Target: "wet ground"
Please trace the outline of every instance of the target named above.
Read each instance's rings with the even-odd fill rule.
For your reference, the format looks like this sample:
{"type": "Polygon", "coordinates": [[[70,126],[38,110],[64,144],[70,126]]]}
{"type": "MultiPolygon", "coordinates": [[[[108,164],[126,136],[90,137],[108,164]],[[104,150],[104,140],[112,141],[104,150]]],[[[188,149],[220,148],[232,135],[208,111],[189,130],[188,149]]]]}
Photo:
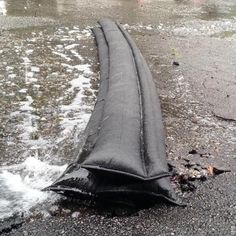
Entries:
{"type": "Polygon", "coordinates": [[[236,55],[236,4],[234,0],[168,0],[164,1],[158,0],[98,0],[94,1],[58,0],[6,0],[0,0],[0,106],[0,166],[0,232],[10,235],[200,235],[236,235],[236,106],[236,55]],[[76,205],[72,206],[58,205],[58,196],[41,192],[40,189],[47,186],[61,174],[68,163],[75,159],[83,132],[92,110],[98,87],[99,74],[96,47],[90,29],[95,25],[97,20],[106,17],[120,21],[133,37],[146,59],[154,76],[159,93],[167,132],[167,147],[169,162],[175,166],[180,176],[189,175],[193,177],[205,175],[206,181],[196,179],[192,183],[198,188],[193,191],[175,188],[187,204],[186,208],[158,205],[150,209],[142,210],[128,217],[116,217],[76,205]],[[213,168],[232,171],[215,176],[213,172],[213,168]],[[24,218],[8,217],[24,212],[24,218]]]}

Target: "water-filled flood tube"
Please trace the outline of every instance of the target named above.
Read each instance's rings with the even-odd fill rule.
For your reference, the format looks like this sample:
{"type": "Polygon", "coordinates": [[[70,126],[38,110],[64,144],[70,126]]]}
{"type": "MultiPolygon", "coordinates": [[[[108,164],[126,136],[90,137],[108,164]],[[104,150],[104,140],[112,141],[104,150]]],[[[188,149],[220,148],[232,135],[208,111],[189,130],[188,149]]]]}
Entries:
{"type": "Polygon", "coordinates": [[[143,57],[134,42],[126,31],[119,24],[107,19],[99,20],[100,27],[93,29],[97,44],[100,64],[100,86],[96,103],[89,122],[85,131],[85,141],[80,151],[76,162],[69,165],[64,174],[50,186],[47,189],[75,198],[82,199],[95,199],[134,205],[137,206],[145,202],[151,201],[156,203],[163,199],[173,203],[177,203],[176,197],[170,183],[170,176],[166,159],[165,142],[165,135],[162,120],[160,104],[155,85],[150,71],[143,57]]]}

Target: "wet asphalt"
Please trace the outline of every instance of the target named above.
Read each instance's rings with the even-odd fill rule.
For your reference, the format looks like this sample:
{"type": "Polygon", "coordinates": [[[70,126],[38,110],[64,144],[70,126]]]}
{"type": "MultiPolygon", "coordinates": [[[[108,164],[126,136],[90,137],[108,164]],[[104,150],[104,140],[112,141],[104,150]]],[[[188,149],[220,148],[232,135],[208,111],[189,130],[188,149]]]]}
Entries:
{"type": "MultiPolygon", "coordinates": [[[[108,17],[121,22],[126,27],[144,55],[153,74],[161,100],[163,115],[167,133],[167,149],[169,162],[177,168],[179,172],[186,172],[185,163],[187,159],[205,168],[211,166],[231,171],[217,176],[208,176],[206,182],[198,181],[193,183],[198,187],[194,192],[185,192],[180,194],[187,206],[183,208],[160,204],[148,209],[141,210],[128,216],[117,217],[89,208],[73,205],[73,210],[53,216],[44,216],[36,215],[28,219],[14,229],[10,229],[2,235],[236,235],[236,95],[235,91],[236,81],[236,59],[235,55],[236,43],[236,5],[234,1],[175,0],[159,1],[144,0],[136,1],[115,0],[87,1],[64,0],[38,1],[8,0],[6,6],[7,16],[0,16],[1,37],[0,50],[4,49],[9,38],[14,42],[26,40],[31,32],[44,30],[45,34],[53,35],[59,27],[72,27],[78,25],[83,28],[95,26],[97,20],[104,17],[108,17]],[[76,216],[71,213],[74,211],[79,212],[76,216]]],[[[2,151],[1,162],[14,162],[9,156],[13,157],[17,156],[15,149],[2,151]]],[[[60,151],[62,158],[61,163],[70,162],[72,154],[66,146],[60,151]]],[[[96,64],[96,48],[94,43],[87,56],[96,64]]],[[[13,109],[14,104],[8,108],[5,102],[4,120],[9,109],[13,109]]],[[[17,64],[13,59],[6,58],[6,63],[10,62],[17,64]]],[[[55,135],[57,131],[53,128],[55,135]]]]}

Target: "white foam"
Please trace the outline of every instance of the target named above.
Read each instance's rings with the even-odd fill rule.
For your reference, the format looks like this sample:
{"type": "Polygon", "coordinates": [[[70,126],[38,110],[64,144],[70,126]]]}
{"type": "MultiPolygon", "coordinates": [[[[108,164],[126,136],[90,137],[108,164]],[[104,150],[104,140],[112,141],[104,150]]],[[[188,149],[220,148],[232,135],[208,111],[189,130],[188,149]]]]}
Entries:
{"type": "Polygon", "coordinates": [[[8,78],[13,79],[16,77],[16,74],[10,74],[9,73],[8,78]]]}
{"type": "Polygon", "coordinates": [[[19,92],[22,93],[26,93],[28,89],[26,88],[22,88],[24,89],[20,89],[19,92]]]}
{"type": "Polygon", "coordinates": [[[26,84],[29,84],[37,82],[39,80],[37,78],[33,78],[32,76],[32,78],[26,77],[26,84]]]}
{"type": "Polygon", "coordinates": [[[146,27],[147,30],[152,30],[154,28],[150,25],[149,25],[147,26],[146,27]]]}
{"type": "Polygon", "coordinates": [[[64,42],[65,41],[75,41],[75,39],[71,38],[63,38],[60,40],[64,42]]]}
{"type": "MultiPolygon", "coordinates": [[[[8,207],[11,203],[10,201],[8,201],[6,199],[0,199],[0,207],[2,209],[2,208],[5,208],[8,207]]],[[[0,216],[2,216],[0,215],[0,216]]],[[[0,217],[0,218],[2,218],[0,217]]]]}
{"type": "Polygon", "coordinates": [[[76,88],[80,89],[71,103],[67,105],[63,105],[61,106],[62,116],[63,117],[60,123],[63,128],[62,134],[63,134],[62,139],[60,139],[60,141],[66,139],[67,135],[72,133],[73,129],[77,126],[79,126],[82,131],[85,127],[89,119],[90,115],[86,110],[88,110],[91,106],[92,105],[89,106],[83,102],[83,93],[85,88],[89,88],[87,84],[90,80],[82,75],[81,74],[78,78],[71,81],[71,87],[66,91],[71,92],[76,88]],[[68,117],[68,116],[71,112],[74,112],[73,117],[68,117]]]}
{"type": "Polygon", "coordinates": [[[89,85],[88,85],[90,81],[90,78],[86,78],[82,75],[79,75],[79,77],[74,79],[69,82],[71,86],[67,91],[72,92],[74,91],[74,89],[78,88],[82,89],[80,88],[89,88],[89,85]]]}
{"type": "Polygon", "coordinates": [[[60,176],[62,172],[66,169],[67,165],[60,166],[51,164],[44,161],[41,161],[35,157],[28,157],[23,163],[14,165],[7,167],[2,167],[0,170],[0,184],[1,188],[0,197],[0,219],[3,218],[8,217],[18,212],[27,212],[31,208],[37,204],[41,203],[47,199],[55,201],[56,196],[50,193],[40,191],[44,188],[50,185],[54,180],[60,176]]]}
{"type": "Polygon", "coordinates": [[[56,141],[60,142],[72,134],[73,130],[76,128],[81,130],[85,129],[87,123],[91,114],[88,112],[93,106],[93,104],[87,104],[83,101],[84,95],[84,90],[89,90],[93,95],[94,91],[91,88],[91,83],[90,83],[93,73],[91,69],[91,65],[87,64],[82,64],[74,66],[64,64],[62,65],[71,69],[77,69],[80,73],[77,77],[73,79],[69,82],[71,86],[65,93],[73,93],[76,88],[78,90],[74,98],[70,104],[60,106],[61,114],[61,119],[60,124],[63,129],[61,137],[56,141]],[[70,114],[73,113],[73,116],[70,114]]]}
{"type": "Polygon", "coordinates": [[[31,66],[31,70],[32,72],[36,72],[36,73],[40,72],[40,68],[36,66],[31,66]]]}
{"type": "Polygon", "coordinates": [[[0,0],[0,15],[6,15],[7,11],[6,9],[6,5],[4,0],[0,0]]]}
{"type": "Polygon", "coordinates": [[[71,45],[67,45],[65,48],[66,50],[70,50],[80,45],[78,44],[69,44],[71,45]]]}
{"type": "Polygon", "coordinates": [[[32,61],[27,57],[22,57],[23,61],[23,64],[28,64],[32,61]]]}
{"type": "Polygon", "coordinates": [[[91,31],[88,26],[87,29],[82,30],[81,32],[83,35],[83,36],[87,37],[91,36],[91,31]]]}
{"type": "Polygon", "coordinates": [[[6,66],[6,70],[9,71],[13,70],[15,68],[11,66],[6,66]]]}
{"type": "Polygon", "coordinates": [[[31,71],[26,73],[27,78],[31,78],[34,77],[34,72],[31,71]]]}
{"type": "Polygon", "coordinates": [[[69,58],[66,54],[60,52],[54,51],[53,50],[53,54],[57,55],[67,60],[67,61],[71,61],[73,59],[69,58]]]}
{"type": "Polygon", "coordinates": [[[76,57],[82,61],[84,61],[83,57],[75,50],[71,50],[71,53],[76,57]]]}
{"type": "Polygon", "coordinates": [[[33,49],[29,49],[24,52],[28,55],[29,55],[33,53],[33,49]]]}
{"type": "MultiPolygon", "coordinates": [[[[39,108],[34,106],[34,98],[37,105],[37,100],[38,96],[30,96],[32,87],[28,85],[32,82],[34,87],[44,86],[43,81],[40,85],[35,82],[42,82],[39,74],[41,66],[34,63],[32,44],[28,42],[34,42],[38,38],[38,34],[32,39],[28,39],[27,43],[28,49],[26,48],[22,51],[21,47],[13,49],[19,49],[19,56],[22,61],[21,66],[25,73],[25,87],[19,87],[18,92],[26,98],[19,103],[19,107],[10,115],[19,119],[19,122],[15,125],[20,143],[24,152],[20,157],[26,160],[22,163],[0,168],[0,219],[17,212],[27,211],[38,204],[51,199],[52,194],[45,193],[39,190],[49,185],[59,177],[64,170],[65,166],[52,165],[45,160],[52,159],[56,157],[51,155],[51,147],[57,147],[58,144],[67,139],[71,140],[77,144],[80,132],[85,128],[90,116],[90,112],[93,106],[93,99],[86,102],[87,97],[85,92],[89,91],[93,98],[94,92],[91,88],[91,80],[94,75],[89,64],[78,64],[84,60],[80,54],[80,49],[86,46],[79,47],[80,43],[79,40],[92,34],[86,29],[82,34],[79,28],[74,27],[70,32],[69,28],[58,29],[52,37],[52,43],[49,42],[46,47],[51,50],[52,55],[66,70],[70,70],[70,80],[64,80],[62,87],[67,88],[61,96],[56,98],[59,103],[56,115],[59,117],[60,133],[55,137],[48,136],[40,133],[40,122],[44,121],[47,125],[49,123],[47,115],[40,117],[41,114],[37,112],[39,108]],[[64,39],[65,42],[55,46],[53,39],[55,38],[58,43],[58,39],[64,39]],[[40,153],[42,160],[35,157],[28,156],[34,153],[40,153]],[[75,41],[73,44],[69,41],[75,41]],[[62,34],[69,34],[68,36],[62,34]],[[64,101],[67,102],[62,105],[64,101]]],[[[49,70],[51,76],[55,77],[60,76],[60,72],[54,72],[49,70]]],[[[8,66],[9,73],[13,74],[13,67],[8,66]]],[[[44,37],[41,33],[40,39],[44,37]]],[[[59,161],[60,157],[55,158],[59,161]]]]}
{"type": "MultiPolygon", "coordinates": [[[[21,142],[27,145],[29,150],[30,149],[36,149],[40,147],[46,147],[46,144],[48,144],[48,141],[41,138],[34,140],[31,138],[31,134],[38,131],[38,126],[36,121],[40,118],[39,117],[31,113],[35,110],[32,105],[33,101],[34,101],[32,97],[28,95],[25,101],[20,102],[20,106],[18,110],[12,113],[11,112],[11,116],[16,117],[20,117],[24,116],[22,122],[17,125],[17,128],[20,132],[19,137],[21,142]]],[[[26,89],[22,89],[21,92],[26,93],[27,91],[26,89]]]]}
{"type": "Polygon", "coordinates": [[[90,67],[91,69],[91,65],[87,64],[81,64],[73,67],[76,68],[78,70],[83,72],[87,74],[91,74],[92,73],[90,67]]]}
{"type": "Polygon", "coordinates": [[[33,107],[31,105],[33,102],[33,100],[31,96],[26,96],[26,98],[27,100],[20,103],[20,108],[19,110],[21,111],[28,112],[33,110],[33,107]]]}

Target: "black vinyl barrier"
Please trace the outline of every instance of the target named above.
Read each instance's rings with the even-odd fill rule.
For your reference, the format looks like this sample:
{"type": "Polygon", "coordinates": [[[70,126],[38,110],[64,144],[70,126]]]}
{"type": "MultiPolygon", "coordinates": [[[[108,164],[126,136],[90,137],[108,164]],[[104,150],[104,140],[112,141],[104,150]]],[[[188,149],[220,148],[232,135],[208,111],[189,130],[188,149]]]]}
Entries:
{"type": "Polygon", "coordinates": [[[143,57],[134,42],[126,31],[119,24],[107,19],[99,20],[100,27],[93,29],[97,44],[100,64],[100,86],[95,107],[85,131],[85,141],[76,161],[69,166],[60,178],[55,181],[52,185],[45,189],[50,190],[69,196],[81,199],[97,199],[135,205],[141,204],[149,199],[154,202],[158,202],[162,198],[177,204],[177,199],[170,183],[170,176],[166,159],[165,142],[165,134],[162,120],[160,104],[155,85],[150,71],[143,57]]]}

